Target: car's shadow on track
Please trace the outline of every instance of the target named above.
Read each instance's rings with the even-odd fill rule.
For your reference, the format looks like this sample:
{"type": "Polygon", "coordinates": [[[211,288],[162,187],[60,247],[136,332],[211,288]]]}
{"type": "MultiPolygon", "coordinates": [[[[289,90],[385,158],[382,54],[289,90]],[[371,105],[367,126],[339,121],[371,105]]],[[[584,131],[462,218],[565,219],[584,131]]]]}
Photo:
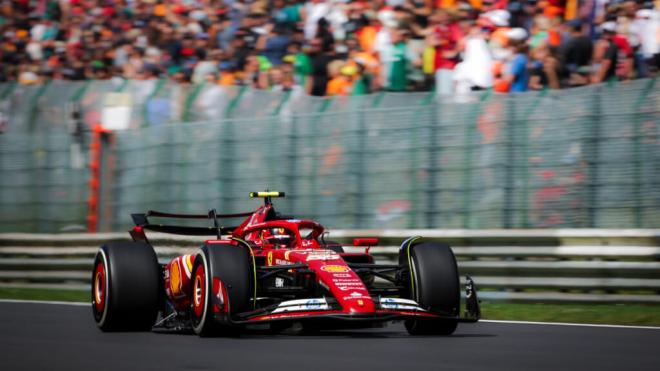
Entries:
{"type": "MultiPolygon", "coordinates": [[[[433,338],[485,338],[499,336],[496,334],[474,333],[462,333],[458,332],[448,336],[444,335],[419,335],[411,336],[405,331],[377,329],[354,329],[332,330],[322,330],[306,331],[300,328],[293,327],[277,332],[260,329],[245,329],[239,334],[224,336],[220,335],[216,336],[212,336],[209,338],[224,339],[265,340],[307,340],[315,338],[324,339],[336,338],[375,339],[418,338],[428,339],[433,338]]],[[[161,329],[151,330],[155,333],[170,335],[176,335],[197,336],[190,330],[184,330],[170,331],[161,329]]]]}
{"type": "Polygon", "coordinates": [[[310,333],[290,331],[286,331],[276,334],[259,331],[248,331],[243,333],[238,337],[241,339],[249,339],[253,340],[264,339],[271,340],[282,339],[291,340],[295,339],[304,340],[308,340],[314,338],[344,338],[367,339],[384,339],[407,338],[477,338],[496,337],[496,334],[477,334],[473,333],[467,334],[463,334],[459,333],[448,336],[438,335],[412,336],[405,332],[397,331],[365,331],[335,330],[333,331],[321,331],[310,333]]]}

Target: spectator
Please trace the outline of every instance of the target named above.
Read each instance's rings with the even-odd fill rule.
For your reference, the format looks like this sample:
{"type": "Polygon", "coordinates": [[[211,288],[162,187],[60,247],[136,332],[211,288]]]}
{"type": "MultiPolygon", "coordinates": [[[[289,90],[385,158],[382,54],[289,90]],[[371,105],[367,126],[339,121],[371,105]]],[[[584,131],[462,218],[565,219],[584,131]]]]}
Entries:
{"type": "Polygon", "coordinates": [[[397,91],[434,89],[447,95],[460,87],[461,92],[493,87],[496,91],[509,91],[509,82],[515,82],[515,89],[524,91],[525,69],[533,88],[578,86],[610,78],[629,79],[657,74],[660,61],[658,2],[610,1],[578,1],[478,0],[461,1],[403,0],[354,1],[332,0],[180,0],[122,1],[35,0],[3,3],[0,7],[0,80],[34,84],[50,79],[153,79],[165,75],[176,81],[197,83],[215,81],[223,85],[245,84],[262,89],[288,89],[287,83],[319,96],[328,93],[328,62],[341,59],[350,75],[339,73],[334,79],[350,81],[352,93],[388,89],[397,91]],[[511,41],[508,35],[512,29],[524,30],[529,38],[511,41]],[[510,71],[525,58],[530,62],[527,68],[510,71]],[[615,30],[601,32],[602,27],[615,30]]]}
{"type": "Polygon", "coordinates": [[[463,61],[456,66],[454,78],[456,82],[457,89],[457,93],[462,94],[466,94],[471,91],[488,89],[493,86],[493,76],[492,72],[493,66],[493,60],[486,42],[488,35],[487,31],[483,30],[479,24],[473,22],[466,37],[463,55],[463,61]]]}
{"type": "Polygon", "coordinates": [[[569,36],[560,47],[560,58],[561,62],[564,67],[564,76],[567,81],[567,85],[572,86],[579,86],[587,84],[593,52],[593,47],[591,39],[583,33],[583,26],[580,21],[575,20],[568,23],[569,31],[569,36]]]}
{"type": "Polygon", "coordinates": [[[646,68],[646,71],[640,75],[645,76],[653,72],[660,70],[660,10],[642,9],[637,11],[633,23],[633,31],[640,40],[640,46],[639,53],[646,68]]]}
{"type": "Polygon", "coordinates": [[[530,71],[530,80],[529,87],[532,89],[538,90],[546,88],[559,89],[561,86],[560,77],[561,69],[559,59],[556,48],[545,44],[543,44],[535,48],[531,53],[531,57],[532,61],[530,71]]]}
{"type": "Polygon", "coordinates": [[[406,42],[405,38],[406,34],[403,30],[394,29],[390,32],[391,38],[391,42],[383,54],[383,68],[386,72],[387,79],[385,85],[386,89],[390,91],[405,91],[407,86],[407,69],[408,63],[407,59],[406,42]]]}
{"type": "Polygon", "coordinates": [[[512,28],[507,34],[509,42],[509,47],[513,55],[509,64],[508,65],[508,73],[504,76],[510,86],[510,92],[514,93],[527,91],[529,84],[528,57],[528,47],[525,41],[527,37],[527,32],[521,28],[512,28]]]}
{"type": "Polygon", "coordinates": [[[439,94],[446,95],[452,94],[454,90],[454,68],[458,62],[459,42],[463,36],[459,26],[452,18],[449,12],[443,9],[439,9],[430,19],[431,25],[430,31],[433,35],[432,44],[435,48],[435,66],[436,76],[435,80],[436,90],[439,94]]]}
{"type": "Polygon", "coordinates": [[[256,45],[257,50],[260,50],[262,55],[264,55],[269,61],[271,63],[276,66],[282,63],[283,58],[287,53],[287,48],[290,42],[290,38],[282,26],[268,25],[264,27],[266,33],[260,37],[256,45]]]}
{"type": "Polygon", "coordinates": [[[616,74],[619,51],[618,45],[613,41],[616,34],[616,23],[610,21],[604,23],[601,28],[601,37],[596,44],[594,54],[594,62],[596,63],[593,78],[593,82],[599,83],[616,78],[616,74]]]}
{"type": "Polygon", "coordinates": [[[330,96],[337,95],[349,95],[352,87],[352,81],[350,77],[351,73],[351,66],[347,66],[342,60],[335,60],[328,64],[328,74],[330,79],[327,85],[326,95],[330,96]]]}
{"type": "Polygon", "coordinates": [[[306,91],[310,94],[316,96],[321,96],[325,95],[327,89],[328,75],[328,65],[333,58],[323,50],[323,44],[322,40],[318,38],[315,38],[311,40],[309,48],[308,56],[311,67],[311,72],[310,77],[307,81],[306,91]]]}

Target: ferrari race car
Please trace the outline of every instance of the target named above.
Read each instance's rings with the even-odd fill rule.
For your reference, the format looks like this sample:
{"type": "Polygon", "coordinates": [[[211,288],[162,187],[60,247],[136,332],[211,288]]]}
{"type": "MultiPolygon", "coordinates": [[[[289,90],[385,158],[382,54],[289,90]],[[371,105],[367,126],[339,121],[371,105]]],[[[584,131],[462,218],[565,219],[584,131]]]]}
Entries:
{"type": "Polygon", "coordinates": [[[235,334],[252,327],[277,332],[294,325],[304,330],[379,327],[396,320],[404,320],[407,331],[412,335],[427,334],[449,335],[454,332],[459,322],[477,322],[481,314],[475,286],[471,277],[466,277],[465,316],[460,316],[460,285],[455,257],[449,246],[417,237],[408,238],[401,244],[397,264],[376,264],[368,249],[378,243],[377,238],[355,238],[352,245],[365,247],[364,253],[346,253],[342,245],[326,240],[325,228],[317,222],[297,219],[277,213],[271,199],[285,196],[280,192],[252,192],[249,196],[264,198],[264,205],[249,213],[218,215],[214,209],[203,215],[173,214],[153,211],[132,215],[135,226],[130,232],[133,242],[115,242],[102,246],[95,257],[92,280],[92,308],[95,321],[102,331],[143,330],[193,332],[201,336],[235,334]],[[154,249],[145,235],[145,230],[185,235],[210,236],[195,254],[178,256],[166,264],[160,264],[154,249]],[[214,227],[171,226],[151,223],[152,218],[208,219],[213,221],[214,227]],[[246,217],[237,227],[220,227],[219,219],[246,217]]]}

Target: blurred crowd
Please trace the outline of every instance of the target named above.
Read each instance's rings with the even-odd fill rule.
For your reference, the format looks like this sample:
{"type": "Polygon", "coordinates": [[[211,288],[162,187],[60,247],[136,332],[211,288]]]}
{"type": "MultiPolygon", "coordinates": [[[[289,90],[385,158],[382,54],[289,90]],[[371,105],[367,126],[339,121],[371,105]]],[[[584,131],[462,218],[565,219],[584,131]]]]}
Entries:
{"type": "Polygon", "coordinates": [[[306,92],[313,95],[351,95],[382,91],[437,91],[443,95],[488,89],[500,92],[521,92],[533,89],[556,89],[615,80],[635,79],[657,74],[660,67],[660,1],[564,0],[260,0],[0,0],[0,81],[16,81],[22,84],[37,84],[49,79],[77,80],[90,79],[152,79],[163,78],[182,83],[207,83],[225,85],[247,85],[259,89],[306,92]]]}

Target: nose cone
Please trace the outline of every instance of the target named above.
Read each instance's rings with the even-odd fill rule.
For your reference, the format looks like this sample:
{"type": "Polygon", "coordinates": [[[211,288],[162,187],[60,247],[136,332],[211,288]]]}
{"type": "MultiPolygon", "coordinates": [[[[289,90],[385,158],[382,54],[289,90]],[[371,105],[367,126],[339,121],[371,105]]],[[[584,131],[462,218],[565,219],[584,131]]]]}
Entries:
{"type": "Polygon", "coordinates": [[[320,283],[328,289],[336,299],[341,306],[343,311],[347,313],[369,313],[375,311],[375,305],[367,289],[362,281],[357,274],[350,269],[343,260],[337,255],[338,259],[328,260],[314,260],[306,262],[315,270],[320,283]]]}
{"type": "Polygon", "coordinates": [[[351,296],[346,300],[340,300],[340,304],[344,312],[351,313],[370,313],[375,311],[375,305],[371,297],[367,293],[367,295],[356,296],[356,297],[351,296]]]}

